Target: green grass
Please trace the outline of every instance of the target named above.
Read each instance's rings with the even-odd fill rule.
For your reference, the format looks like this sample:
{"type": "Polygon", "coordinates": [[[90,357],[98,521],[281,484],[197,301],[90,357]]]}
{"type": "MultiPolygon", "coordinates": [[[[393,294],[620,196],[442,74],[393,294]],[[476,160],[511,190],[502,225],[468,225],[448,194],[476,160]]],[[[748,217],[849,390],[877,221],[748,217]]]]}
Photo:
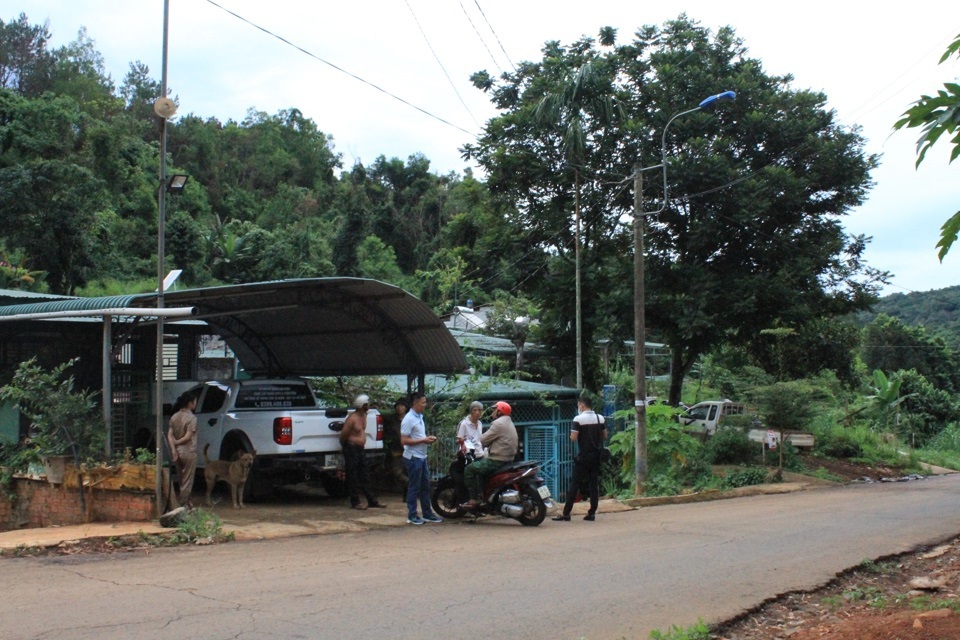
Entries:
{"type": "Polygon", "coordinates": [[[891,561],[879,562],[879,563],[869,559],[863,559],[860,564],[859,567],[861,571],[878,575],[888,575],[894,573],[897,569],[897,564],[891,561]]]}
{"type": "Polygon", "coordinates": [[[696,624],[683,628],[673,625],[665,632],[658,629],[651,632],[649,636],[650,640],[710,640],[711,636],[708,626],[700,619],[696,624]]]}
{"type": "Polygon", "coordinates": [[[841,483],[845,482],[844,478],[831,473],[825,468],[821,466],[817,470],[807,473],[806,475],[833,482],[841,483]]]}

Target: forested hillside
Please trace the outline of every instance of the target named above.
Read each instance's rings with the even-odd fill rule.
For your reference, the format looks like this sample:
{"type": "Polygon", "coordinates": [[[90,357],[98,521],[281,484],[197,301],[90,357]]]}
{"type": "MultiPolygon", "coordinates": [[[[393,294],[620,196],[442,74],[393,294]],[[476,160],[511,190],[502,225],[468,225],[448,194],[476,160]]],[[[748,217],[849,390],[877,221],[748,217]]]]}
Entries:
{"type": "Polygon", "coordinates": [[[865,325],[880,313],[897,318],[905,324],[923,326],[932,334],[941,337],[955,349],[960,348],[960,285],[941,289],[922,292],[898,293],[883,297],[872,307],[872,311],[858,314],[865,325]]]}

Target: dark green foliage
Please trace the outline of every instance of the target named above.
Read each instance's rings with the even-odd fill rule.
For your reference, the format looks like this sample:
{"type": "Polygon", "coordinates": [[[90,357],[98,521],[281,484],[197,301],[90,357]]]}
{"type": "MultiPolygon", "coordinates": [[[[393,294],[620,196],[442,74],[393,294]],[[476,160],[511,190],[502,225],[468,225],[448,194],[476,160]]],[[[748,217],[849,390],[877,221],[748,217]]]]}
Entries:
{"type": "Polygon", "coordinates": [[[872,308],[870,313],[857,314],[858,321],[865,325],[871,322],[881,314],[895,318],[905,325],[923,326],[930,337],[939,337],[954,350],[960,349],[960,285],[929,291],[891,294],[880,299],[872,308]]]}
{"type": "Polygon", "coordinates": [[[860,457],[863,452],[861,444],[855,433],[842,427],[836,427],[828,431],[824,431],[816,433],[815,448],[816,454],[826,457],[848,459],[860,457]]]}
{"type": "Polygon", "coordinates": [[[668,474],[660,473],[648,477],[647,481],[644,485],[644,495],[652,497],[659,496],[676,495],[680,493],[684,486],[675,478],[668,474]]]}
{"type": "MultiPolygon", "coordinates": [[[[681,381],[702,355],[725,340],[745,345],[779,320],[790,326],[867,307],[885,276],[863,265],[864,238],[847,238],[838,219],[863,200],[875,160],[864,153],[860,135],[835,123],[822,94],[790,89],[788,77],[768,77],[729,27],[714,34],[683,15],[661,27],[648,26],[638,30],[634,40],[607,50],[588,37],[565,47],[554,41],[545,44],[542,61],[526,64],[494,81],[480,74],[473,79],[501,111],[466,153],[487,168],[492,193],[513,199],[518,208],[510,214],[527,246],[542,247],[549,256],[545,277],[532,279],[530,294],[542,303],[545,341],[558,346],[573,344],[569,287],[573,244],[573,219],[577,205],[583,222],[584,340],[589,344],[600,326],[615,340],[632,337],[632,306],[621,302],[632,295],[632,264],[628,259],[633,231],[621,221],[633,211],[633,194],[622,186],[637,162],[649,166],[660,160],[659,140],[667,119],[725,88],[737,91],[739,98],[712,113],[693,113],[672,126],[666,139],[672,200],[647,228],[647,320],[672,348],[670,403],[679,402],[681,381]],[[571,86],[583,91],[551,110],[557,96],[569,96],[571,86]],[[607,296],[621,303],[604,305],[607,296]]],[[[663,205],[657,180],[647,180],[644,196],[647,210],[663,205]]]]}
{"type": "Polygon", "coordinates": [[[783,379],[795,379],[814,376],[824,370],[832,371],[838,379],[849,387],[857,386],[858,381],[854,363],[861,336],[858,326],[850,318],[814,317],[792,329],[791,333],[782,337],[762,335],[749,342],[746,348],[760,366],[768,373],[783,379]]]}
{"type": "Polygon", "coordinates": [[[862,359],[868,368],[890,372],[914,369],[938,388],[951,392],[960,391],[960,356],[941,339],[930,335],[924,327],[907,325],[898,319],[881,314],[863,329],[862,359]]]}
{"type": "Polygon", "coordinates": [[[769,474],[766,468],[762,467],[747,467],[735,470],[729,473],[724,477],[723,484],[724,488],[734,488],[762,484],[768,481],[769,474]]]}
{"type": "Polygon", "coordinates": [[[168,219],[166,231],[166,252],[177,266],[182,266],[184,271],[182,280],[187,284],[203,282],[206,262],[204,253],[201,227],[188,215],[184,213],[176,213],[168,219]]]}
{"type": "Polygon", "coordinates": [[[76,463],[102,456],[105,433],[96,411],[94,394],[76,389],[73,376],[68,376],[66,371],[76,363],[75,359],[48,370],[38,365],[35,357],[21,363],[9,384],[0,388],[0,401],[14,404],[31,421],[28,441],[4,447],[0,452],[0,467],[37,461],[40,457],[70,453],[76,463]]]}
{"type": "Polygon", "coordinates": [[[742,428],[728,426],[719,430],[706,442],[706,456],[710,463],[719,465],[740,464],[753,464],[759,456],[761,444],[750,441],[746,433],[742,428]]]}
{"type": "Polygon", "coordinates": [[[915,370],[901,371],[901,394],[906,397],[902,405],[905,417],[897,428],[898,435],[911,446],[922,447],[950,423],[956,421],[958,416],[958,401],[956,396],[936,387],[915,370]]]}

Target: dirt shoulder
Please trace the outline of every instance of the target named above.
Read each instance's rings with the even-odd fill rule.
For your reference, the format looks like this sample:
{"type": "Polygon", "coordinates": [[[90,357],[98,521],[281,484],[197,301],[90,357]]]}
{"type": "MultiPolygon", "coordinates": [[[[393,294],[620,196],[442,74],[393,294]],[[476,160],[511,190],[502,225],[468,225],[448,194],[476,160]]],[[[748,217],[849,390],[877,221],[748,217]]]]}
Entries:
{"type": "Polygon", "coordinates": [[[720,640],[769,640],[777,638],[798,640],[960,640],[960,536],[935,547],[862,563],[857,567],[841,574],[827,585],[814,591],[782,595],[716,628],[711,637],[720,640]]]}
{"type": "MultiPolygon", "coordinates": [[[[859,566],[844,572],[828,584],[816,590],[781,595],[742,615],[715,628],[711,637],[717,640],[767,640],[788,638],[792,640],[960,640],[960,536],[933,548],[923,548],[901,555],[865,561],[859,566]]],[[[803,460],[811,470],[823,469],[818,477],[785,472],[784,479],[793,482],[805,482],[812,486],[859,482],[920,481],[913,474],[885,466],[870,466],[837,459],[807,458],[803,460]]]]}

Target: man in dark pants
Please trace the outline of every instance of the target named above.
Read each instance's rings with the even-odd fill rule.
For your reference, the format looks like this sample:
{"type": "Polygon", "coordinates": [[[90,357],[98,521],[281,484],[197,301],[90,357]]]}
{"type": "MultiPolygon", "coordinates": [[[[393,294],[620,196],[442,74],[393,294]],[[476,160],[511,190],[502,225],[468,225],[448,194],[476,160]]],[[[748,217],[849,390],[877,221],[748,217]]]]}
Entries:
{"type": "Polygon", "coordinates": [[[592,410],[592,401],[589,396],[581,396],[578,402],[579,415],[572,422],[570,440],[579,444],[579,453],[575,459],[571,481],[567,493],[567,499],[562,514],[553,518],[554,521],[568,521],[578,493],[588,491],[590,499],[590,508],[584,520],[594,522],[599,500],[600,449],[607,437],[604,417],[597,414],[592,410]]]}
{"type": "Polygon", "coordinates": [[[369,397],[365,395],[358,395],[354,401],[355,411],[348,416],[340,433],[340,439],[344,460],[346,479],[352,507],[359,510],[365,510],[369,507],[374,508],[382,508],[386,505],[380,504],[370,489],[366,466],[365,453],[367,415],[369,408],[369,397]],[[361,504],[359,494],[362,489],[368,505],[361,504]]]}

